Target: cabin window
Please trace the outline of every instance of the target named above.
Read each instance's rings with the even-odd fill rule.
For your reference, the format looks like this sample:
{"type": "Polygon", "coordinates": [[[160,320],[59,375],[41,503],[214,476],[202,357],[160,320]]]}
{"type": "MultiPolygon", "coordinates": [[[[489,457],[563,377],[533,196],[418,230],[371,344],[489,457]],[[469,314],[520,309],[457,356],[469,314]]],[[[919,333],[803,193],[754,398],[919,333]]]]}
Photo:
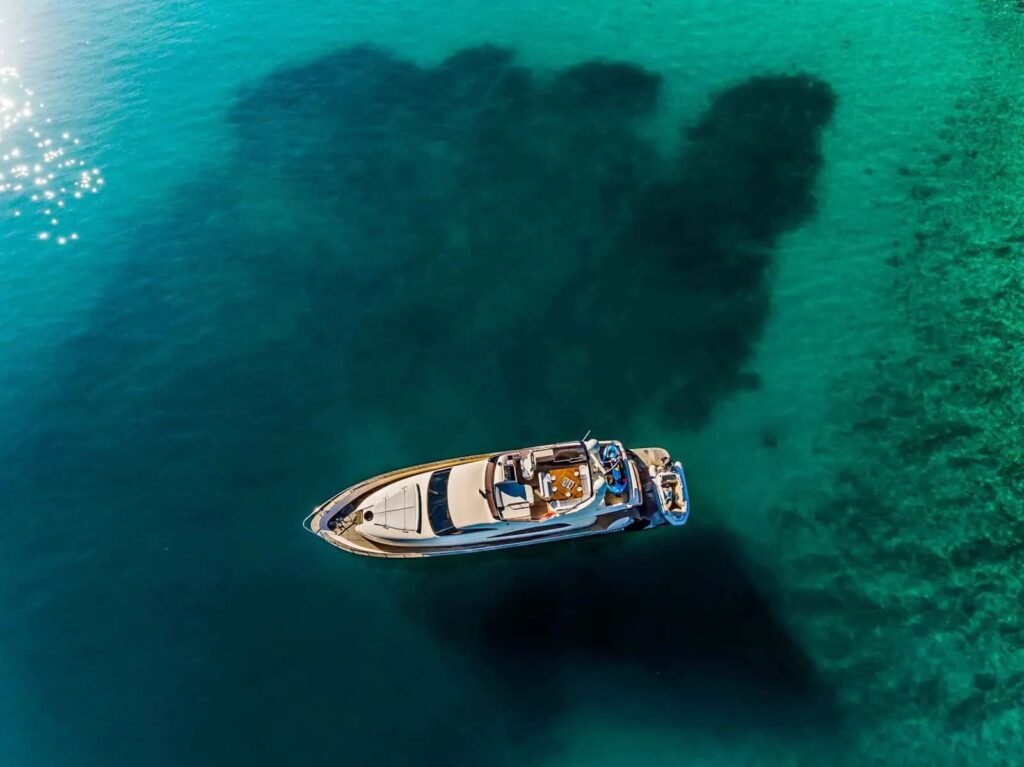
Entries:
{"type": "Polygon", "coordinates": [[[455,534],[459,532],[452,521],[449,512],[447,491],[450,469],[443,469],[432,474],[428,482],[428,515],[431,527],[436,535],[440,536],[455,534]]]}
{"type": "Polygon", "coordinates": [[[541,531],[548,531],[556,529],[571,527],[568,523],[553,523],[544,525],[532,526],[527,529],[520,530],[502,533],[492,536],[493,538],[510,537],[525,535],[534,535],[541,531]]]}

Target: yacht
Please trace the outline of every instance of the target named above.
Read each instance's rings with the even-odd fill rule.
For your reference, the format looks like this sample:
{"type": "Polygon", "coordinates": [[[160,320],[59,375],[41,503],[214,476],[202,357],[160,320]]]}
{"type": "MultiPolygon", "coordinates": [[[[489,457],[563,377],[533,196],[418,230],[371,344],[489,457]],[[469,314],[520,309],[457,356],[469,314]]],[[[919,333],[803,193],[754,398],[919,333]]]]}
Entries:
{"type": "Polygon", "coordinates": [[[621,442],[586,439],[512,451],[476,455],[424,464],[379,475],[340,492],[316,508],[302,523],[306,529],[334,546],[354,554],[377,557],[410,558],[472,553],[669,525],[684,525],[689,516],[689,496],[683,467],[662,448],[626,449],[621,442]]]}

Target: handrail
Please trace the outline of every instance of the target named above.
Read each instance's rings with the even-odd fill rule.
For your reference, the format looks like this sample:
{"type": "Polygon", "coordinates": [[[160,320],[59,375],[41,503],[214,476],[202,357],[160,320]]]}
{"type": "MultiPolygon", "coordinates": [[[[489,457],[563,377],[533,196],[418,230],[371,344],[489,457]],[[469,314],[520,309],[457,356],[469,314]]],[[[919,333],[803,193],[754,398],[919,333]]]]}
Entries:
{"type": "Polygon", "coordinates": [[[676,462],[679,468],[679,475],[681,480],[683,497],[686,509],[686,513],[683,521],[683,525],[689,518],[691,510],[691,505],[687,482],[684,468],[680,462],[676,462]]]}
{"type": "Polygon", "coordinates": [[[687,510],[689,513],[690,501],[686,477],[684,468],[680,463],[679,467],[680,471],[680,476],[682,483],[683,496],[684,500],[687,504],[687,510]]]}
{"type": "Polygon", "coordinates": [[[302,526],[306,531],[319,537],[317,533],[308,524],[313,517],[317,514],[321,507],[315,507],[313,511],[303,519],[302,526]]]}

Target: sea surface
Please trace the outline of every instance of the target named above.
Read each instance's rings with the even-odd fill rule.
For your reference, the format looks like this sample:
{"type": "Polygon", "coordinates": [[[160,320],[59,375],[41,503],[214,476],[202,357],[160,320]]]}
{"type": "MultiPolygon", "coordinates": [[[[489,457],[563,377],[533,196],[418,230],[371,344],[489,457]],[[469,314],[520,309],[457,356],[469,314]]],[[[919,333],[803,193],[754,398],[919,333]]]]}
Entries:
{"type": "Polygon", "coordinates": [[[533,0],[215,0],[3,0],[0,20],[0,764],[15,767],[150,765],[1012,765],[1024,754],[1024,136],[1024,11],[1015,1],[533,0]],[[299,525],[312,506],[363,477],[420,461],[582,437],[586,431],[637,446],[664,445],[687,465],[694,507],[689,526],[481,556],[413,562],[366,561],[324,546],[299,525]]]}

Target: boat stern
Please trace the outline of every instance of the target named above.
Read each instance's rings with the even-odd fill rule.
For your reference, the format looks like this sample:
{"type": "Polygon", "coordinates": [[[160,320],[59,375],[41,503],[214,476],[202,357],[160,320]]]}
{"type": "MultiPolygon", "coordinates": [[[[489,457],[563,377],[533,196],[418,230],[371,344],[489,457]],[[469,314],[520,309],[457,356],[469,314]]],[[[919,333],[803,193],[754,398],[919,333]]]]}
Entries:
{"type": "Polygon", "coordinates": [[[646,468],[648,482],[645,482],[644,490],[648,497],[649,516],[654,525],[666,523],[675,526],[683,526],[688,520],[691,506],[685,472],[680,461],[673,461],[668,451],[662,448],[642,448],[632,451],[646,468]]]}

